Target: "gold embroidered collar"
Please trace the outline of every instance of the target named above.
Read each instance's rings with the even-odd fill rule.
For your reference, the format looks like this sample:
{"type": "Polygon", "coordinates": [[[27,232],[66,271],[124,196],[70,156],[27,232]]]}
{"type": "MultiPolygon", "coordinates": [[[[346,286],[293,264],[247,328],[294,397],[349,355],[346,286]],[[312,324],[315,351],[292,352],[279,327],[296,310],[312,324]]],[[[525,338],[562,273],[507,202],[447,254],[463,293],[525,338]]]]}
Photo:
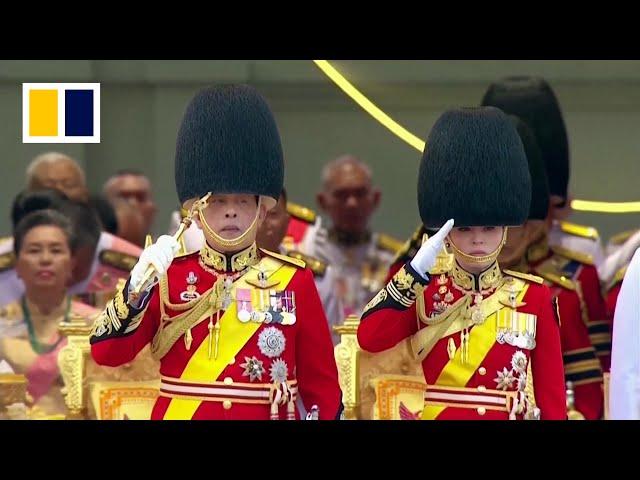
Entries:
{"type": "Polygon", "coordinates": [[[351,233],[339,231],[335,229],[329,229],[328,236],[329,240],[342,246],[346,247],[359,245],[367,243],[371,240],[372,236],[371,232],[367,231],[360,233],[351,233]]]}
{"type": "Polygon", "coordinates": [[[256,264],[259,260],[256,244],[255,243],[243,250],[230,256],[216,251],[205,242],[200,252],[199,264],[206,269],[208,267],[220,272],[240,272],[248,267],[256,264]]]}
{"type": "Polygon", "coordinates": [[[465,291],[472,291],[481,292],[493,289],[498,286],[499,282],[503,278],[497,260],[493,264],[478,275],[473,274],[465,270],[455,261],[451,274],[453,282],[456,286],[465,291]]]}

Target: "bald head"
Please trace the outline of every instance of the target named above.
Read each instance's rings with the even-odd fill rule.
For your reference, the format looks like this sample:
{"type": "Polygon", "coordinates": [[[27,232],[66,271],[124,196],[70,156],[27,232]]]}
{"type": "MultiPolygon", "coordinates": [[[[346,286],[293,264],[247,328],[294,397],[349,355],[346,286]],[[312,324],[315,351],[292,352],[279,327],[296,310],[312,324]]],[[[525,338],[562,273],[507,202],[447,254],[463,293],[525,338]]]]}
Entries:
{"type": "Polygon", "coordinates": [[[84,202],[88,201],[88,191],[84,172],[75,160],[64,154],[56,152],[48,152],[35,157],[27,168],[26,177],[27,190],[32,191],[40,190],[46,188],[50,188],[58,190],[64,193],[72,200],[84,202]]]}
{"type": "Polygon", "coordinates": [[[322,191],[317,194],[318,205],[331,217],[334,228],[345,233],[359,234],[368,230],[370,217],[378,206],[381,195],[380,191],[372,187],[372,174],[369,166],[353,155],[344,155],[332,161],[325,166],[322,173],[322,191]]]}
{"type": "Polygon", "coordinates": [[[326,191],[332,189],[337,179],[344,174],[351,175],[358,175],[371,185],[372,175],[370,167],[355,156],[351,155],[344,155],[326,164],[322,172],[322,177],[323,189],[326,191]]]}

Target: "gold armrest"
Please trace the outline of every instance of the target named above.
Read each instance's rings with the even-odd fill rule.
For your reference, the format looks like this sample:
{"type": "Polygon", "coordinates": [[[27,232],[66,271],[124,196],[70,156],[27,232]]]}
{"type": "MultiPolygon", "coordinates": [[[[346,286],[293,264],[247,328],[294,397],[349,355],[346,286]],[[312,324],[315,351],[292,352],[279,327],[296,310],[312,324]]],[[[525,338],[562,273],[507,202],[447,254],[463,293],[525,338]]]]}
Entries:
{"type": "Polygon", "coordinates": [[[86,417],[87,396],[86,373],[86,360],[90,350],[89,338],[92,327],[83,321],[78,320],[67,323],[60,324],[59,329],[60,333],[67,337],[67,344],[60,351],[58,355],[58,364],[64,384],[62,391],[68,411],[68,419],[80,419],[86,417]]]}
{"type": "Polygon", "coordinates": [[[339,381],[342,392],[342,399],[344,407],[344,418],[350,420],[358,418],[357,410],[359,403],[359,394],[358,381],[359,363],[358,358],[360,349],[357,340],[357,330],[359,323],[359,318],[356,316],[349,316],[342,325],[333,327],[335,331],[341,335],[341,341],[334,347],[334,353],[339,377],[339,381]]]}

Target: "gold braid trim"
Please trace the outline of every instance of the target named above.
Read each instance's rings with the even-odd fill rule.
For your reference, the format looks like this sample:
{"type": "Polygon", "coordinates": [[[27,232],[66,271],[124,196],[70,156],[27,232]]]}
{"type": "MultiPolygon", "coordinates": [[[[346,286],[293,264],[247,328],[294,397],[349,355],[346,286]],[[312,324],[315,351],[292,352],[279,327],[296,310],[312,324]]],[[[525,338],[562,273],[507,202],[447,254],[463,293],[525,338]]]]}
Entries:
{"type": "Polygon", "coordinates": [[[578,280],[575,281],[575,290],[577,295],[579,299],[581,314],[583,321],[586,325],[589,325],[590,321],[588,309],[587,305],[584,299],[581,282],[578,280]]]}
{"type": "Polygon", "coordinates": [[[200,297],[190,302],[192,309],[170,318],[164,312],[163,303],[165,302],[161,300],[161,323],[151,343],[151,349],[152,357],[157,360],[161,359],[171,348],[186,331],[208,318],[204,316],[216,302],[215,287],[213,287],[200,297]]]}

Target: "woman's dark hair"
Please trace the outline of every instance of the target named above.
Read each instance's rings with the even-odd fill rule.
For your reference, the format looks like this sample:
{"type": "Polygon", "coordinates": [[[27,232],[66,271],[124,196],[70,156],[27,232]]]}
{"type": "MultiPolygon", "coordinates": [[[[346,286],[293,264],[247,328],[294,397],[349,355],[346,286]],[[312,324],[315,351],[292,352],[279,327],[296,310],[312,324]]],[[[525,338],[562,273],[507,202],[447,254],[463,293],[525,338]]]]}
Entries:
{"type": "Polygon", "coordinates": [[[12,227],[15,229],[20,220],[30,213],[40,210],[47,209],[59,210],[61,206],[69,201],[68,197],[63,193],[57,190],[51,189],[43,189],[35,191],[30,191],[24,190],[17,194],[13,202],[11,209],[11,215],[12,227]]]}
{"type": "Polygon", "coordinates": [[[40,226],[54,226],[60,228],[66,236],[68,245],[71,251],[74,252],[77,246],[77,238],[74,232],[71,221],[61,213],[57,211],[49,209],[42,209],[30,213],[25,216],[19,221],[14,230],[14,252],[17,258],[26,235],[33,229],[40,226]]]}

